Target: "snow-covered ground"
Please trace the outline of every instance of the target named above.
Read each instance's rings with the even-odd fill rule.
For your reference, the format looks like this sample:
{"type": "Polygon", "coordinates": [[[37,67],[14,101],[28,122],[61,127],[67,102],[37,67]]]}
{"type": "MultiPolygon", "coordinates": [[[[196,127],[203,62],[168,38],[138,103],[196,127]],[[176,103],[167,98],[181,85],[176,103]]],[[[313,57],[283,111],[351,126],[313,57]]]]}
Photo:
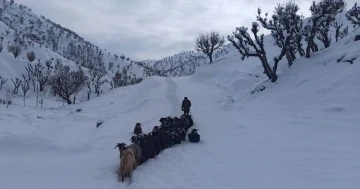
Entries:
{"type": "Polygon", "coordinates": [[[231,189],[238,188],[257,189],[262,188],[307,189],[356,189],[360,184],[359,178],[360,172],[360,131],[359,124],[360,100],[359,59],[352,64],[335,61],[345,53],[349,55],[358,53],[359,42],[352,42],[350,36],[327,50],[316,53],[311,59],[299,58],[292,67],[282,72],[277,83],[264,82],[255,60],[253,65],[231,61],[231,56],[198,70],[194,76],[175,78],[150,77],[137,85],[120,88],[94,99],[78,104],[52,109],[34,109],[14,105],[7,109],[0,105],[0,188],[33,189],[43,188],[60,189],[69,188],[86,189],[139,188],[153,189],[184,188],[227,188],[231,189]],[[141,121],[145,132],[149,132],[158,123],[159,117],[181,115],[180,104],[185,95],[192,101],[192,114],[195,121],[195,126],[201,135],[201,142],[197,144],[186,142],[161,152],[156,158],[150,160],[137,168],[133,174],[133,183],[119,183],[116,178],[116,171],[119,165],[118,150],[113,148],[117,142],[129,143],[135,123],[141,121]],[[251,94],[251,90],[261,85],[266,86],[265,90],[251,94]],[[99,119],[106,121],[97,129],[96,123],[99,119]],[[76,112],[77,108],[82,108],[82,112],[76,112]],[[261,75],[255,77],[249,74],[261,75]]]}
{"type": "MultiPolygon", "coordinates": [[[[51,98],[47,99],[43,108],[36,107],[34,94],[27,100],[25,108],[19,96],[10,107],[0,105],[0,189],[111,189],[115,188],[156,189],[182,188],[193,189],[233,189],[237,188],[256,189],[268,188],[285,189],[357,189],[360,185],[360,130],[359,126],[360,120],[360,41],[354,42],[354,32],[350,35],[328,48],[312,54],[310,59],[298,57],[289,69],[284,59],[279,66],[279,79],[275,84],[267,81],[259,60],[253,57],[240,62],[240,56],[233,47],[226,56],[219,57],[213,64],[198,68],[195,75],[177,78],[161,77],[147,77],[140,84],[118,88],[110,91],[96,98],[69,106],[65,106],[51,98]],[[202,141],[197,144],[186,142],[163,151],[155,158],[148,161],[134,170],[132,184],[118,182],[116,172],[119,166],[119,151],[113,147],[120,142],[129,143],[135,123],[142,122],[144,132],[149,132],[155,125],[159,125],[159,118],[167,116],[180,116],[181,102],[185,95],[193,102],[191,112],[202,141]],[[96,122],[103,120],[103,124],[96,128],[96,122]],[[353,65],[345,61],[354,59],[353,65]]],[[[7,77],[20,77],[26,63],[25,54],[16,59],[4,50],[0,55],[0,74],[7,77]]],[[[35,46],[33,49],[43,61],[52,57],[61,58],[60,54],[35,46]]],[[[278,54],[278,48],[267,45],[268,60],[278,54]]],[[[270,36],[266,36],[266,43],[271,44],[270,36]]],[[[9,80],[5,87],[9,87],[13,85],[9,80]]],[[[68,61],[68,65],[74,65],[73,61],[68,61]]],[[[6,27],[0,23],[0,29],[6,27]]]]}

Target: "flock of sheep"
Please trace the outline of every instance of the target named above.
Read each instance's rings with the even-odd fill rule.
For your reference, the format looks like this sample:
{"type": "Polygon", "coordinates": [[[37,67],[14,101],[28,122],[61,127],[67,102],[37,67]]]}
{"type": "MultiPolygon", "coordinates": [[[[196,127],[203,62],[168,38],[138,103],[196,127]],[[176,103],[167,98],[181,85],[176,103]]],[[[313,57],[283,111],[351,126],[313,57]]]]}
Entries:
{"type": "Polygon", "coordinates": [[[118,143],[114,148],[119,148],[120,156],[120,166],[118,174],[120,182],[120,175],[121,177],[121,181],[124,182],[124,178],[127,177],[132,178],[132,171],[138,166],[145,162],[149,159],[153,158],[160,153],[163,149],[169,148],[186,140],[186,135],[190,142],[196,143],[200,141],[200,136],[197,132],[197,129],[192,129],[192,131],[187,135],[188,130],[194,123],[191,115],[182,115],[180,118],[176,117],[164,117],[159,120],[161,124],[160,126],[155,126],[151,132],[147,134],[142,134],[142,129],[140,123],[136,123],[134,130],[136,136],[132,136],[130,140],[133,143],[127,146],[125,143],[118,143]]]}

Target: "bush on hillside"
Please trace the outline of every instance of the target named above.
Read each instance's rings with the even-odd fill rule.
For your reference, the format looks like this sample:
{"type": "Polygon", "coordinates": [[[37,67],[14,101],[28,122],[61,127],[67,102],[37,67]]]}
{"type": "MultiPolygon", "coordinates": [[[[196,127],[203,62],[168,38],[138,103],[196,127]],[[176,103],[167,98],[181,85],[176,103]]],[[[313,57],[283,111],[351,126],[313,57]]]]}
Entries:
{"type": "Polygon", "coordinates": [[[8,52],[13,54],[14,56],[14,58],[16,58],[20,55],[21,51],[21,47],[18,45],[9,45],[8,48],[8,52]]]}
{"type": "Polygon", "coordinates": [[[53,75],[51,76],[49,80],[49,84],[53,93],[61,98],[69,104],[72,104],[71,97],[71,96],[76,94],[83,89],[83,88],[86,84],[86,82],[88,78],[80,67],[78,67],[78,70],[72,71],[69,66],[63,66],[62,64],[58,64],[55,70],[53,75]]]}
{"type": "Polygon", "coordinates": [[[36,56],[34,51],[31,51],[26,54],[29,61],[32,62],[35,60],[36,56]]]}

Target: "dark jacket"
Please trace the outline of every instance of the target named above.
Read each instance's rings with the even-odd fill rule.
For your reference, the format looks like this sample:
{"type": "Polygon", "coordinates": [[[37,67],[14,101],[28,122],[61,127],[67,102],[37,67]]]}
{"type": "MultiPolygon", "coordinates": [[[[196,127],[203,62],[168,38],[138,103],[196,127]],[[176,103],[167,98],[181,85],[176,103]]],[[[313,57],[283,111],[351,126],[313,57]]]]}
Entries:
{"type": "Polygon", "coordinates": [[[185,98],[182,102],[182,110],[185,111],[189,111],[191,106],[191,104],[190,100],[186,99],[185,98]]]}

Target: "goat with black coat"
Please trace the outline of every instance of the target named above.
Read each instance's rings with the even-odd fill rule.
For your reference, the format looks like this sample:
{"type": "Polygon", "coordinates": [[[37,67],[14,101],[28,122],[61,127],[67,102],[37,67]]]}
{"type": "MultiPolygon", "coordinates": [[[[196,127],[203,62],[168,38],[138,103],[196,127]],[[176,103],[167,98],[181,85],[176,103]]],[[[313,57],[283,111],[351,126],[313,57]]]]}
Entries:
{"type": "Polygon", "coordinates": [[[138,135],[142,133],[141,123],[140,125],[140,123],[136,123],[134,130],[134,134],[138,135]]]}
{"type": "Polygon", "coordinates": [[[195,129],[192,129],[191,133],[188,134],[188,138],[190,142],[194,143],[198,143],[200,140],[200,135],[196,132],[199,130],[195,129]]]}
{"type": "Polygon", "coordinates": [[[140,144],[138,145],[140,146],[142,153],[142,163],[147,161],[148,159],[153,158],[156,156],[156,146],[154,140],[147,134],[141,134],[143,135],[133,136],[130,140],[134,143],[140,144]]]}

